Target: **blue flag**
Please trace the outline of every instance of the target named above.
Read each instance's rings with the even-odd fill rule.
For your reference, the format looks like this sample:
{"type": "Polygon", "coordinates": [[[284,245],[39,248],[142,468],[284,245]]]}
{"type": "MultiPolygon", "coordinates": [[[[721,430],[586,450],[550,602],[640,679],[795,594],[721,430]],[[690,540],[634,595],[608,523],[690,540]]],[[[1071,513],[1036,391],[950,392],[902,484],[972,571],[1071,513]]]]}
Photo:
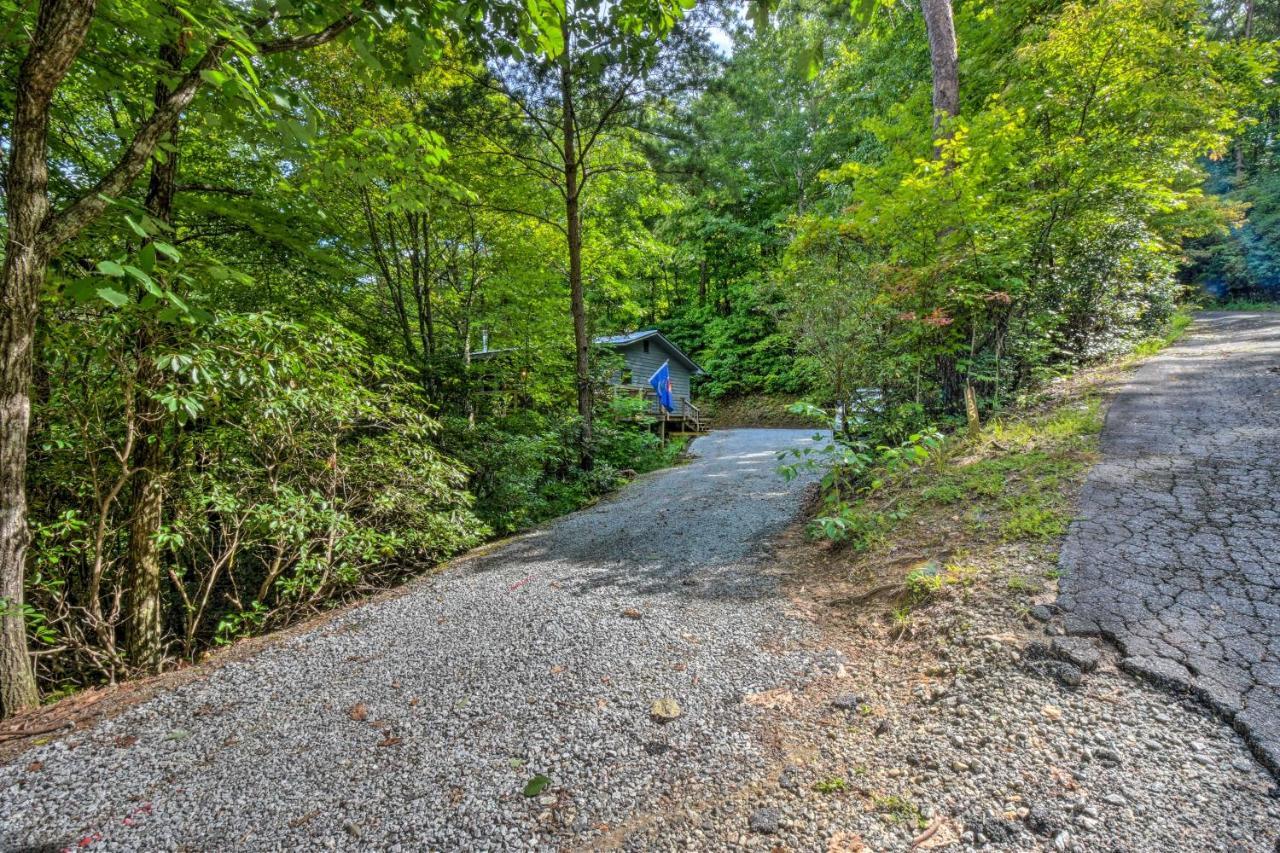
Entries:
{"type": "Polygon", "coordinates": [[[666,362],[653,374],[648,383],[655,389],[659,403],[669,412],[674,411],[674,403],[669,366],[669,362],[666,362]]]}

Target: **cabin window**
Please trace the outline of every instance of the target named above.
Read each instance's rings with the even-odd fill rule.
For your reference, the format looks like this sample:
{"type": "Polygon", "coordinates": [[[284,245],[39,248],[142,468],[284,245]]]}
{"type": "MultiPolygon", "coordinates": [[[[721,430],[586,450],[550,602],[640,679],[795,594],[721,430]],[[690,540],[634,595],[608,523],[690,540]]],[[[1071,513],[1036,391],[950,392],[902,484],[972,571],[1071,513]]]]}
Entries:
{"type": "Polygon", "coordinates": [[[650,352],[650,344],[649,340],[643,340],[643,352],[647,354],[650,352]]]}

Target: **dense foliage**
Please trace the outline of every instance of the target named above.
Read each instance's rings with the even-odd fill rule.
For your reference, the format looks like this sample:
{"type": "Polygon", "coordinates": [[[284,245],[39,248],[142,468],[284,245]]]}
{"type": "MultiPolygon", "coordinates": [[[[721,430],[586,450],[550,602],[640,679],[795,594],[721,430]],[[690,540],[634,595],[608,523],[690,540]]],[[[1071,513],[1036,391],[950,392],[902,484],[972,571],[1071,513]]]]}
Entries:
{"type": "Polygon", "coordinates": [[[841,455],[886,445],[906,454],[963,412],[967,395],[985,414],[1051,374],[1158,334],[1194,274],[1249,292],[1270,281],[1280,182],[1272,162],[1271,9],[1259,8],[1253,33],[1186,0],[979,0],[955,6],[961,105],[934,128],[929,45],[919,10],[903,4],[760,3],[750,24],[729,7],[671,2],[305,3],[278,20],[264,4],[209,4],[218,14],[158,0],[102,0],[48,105],[48,204],[54,212],[94,208],[50,243],[46,276],[23,273],[15,228],[42,234],[66,217],[27,217],[19,80],[45,19],[76,0],[3,4],[4,139],[9,162],[5,311],[18,318],[22,283],[39,282],[27,385],[19,346],[6,349],[5,400],[31,400],[24,470],[31,548],[14,539],[20,596],[0,590],[0,616],[25,630],[46,693],[154,669],[401,579],[478,542],[577,508],[636,471],[670,463],[679,443],[661,444],[634,400],[611,392],[612,356],[587,344],[592,336],[657,325],[709,371],[697,392],[710,398],[791,395],[843,412],[841,455]]]}

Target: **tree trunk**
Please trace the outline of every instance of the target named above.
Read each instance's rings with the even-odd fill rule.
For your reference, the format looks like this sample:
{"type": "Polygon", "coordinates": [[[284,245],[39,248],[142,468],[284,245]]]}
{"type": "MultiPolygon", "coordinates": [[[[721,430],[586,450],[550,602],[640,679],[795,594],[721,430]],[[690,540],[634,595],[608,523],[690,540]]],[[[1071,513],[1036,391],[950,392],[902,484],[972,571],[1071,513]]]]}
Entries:
{"type": "Polygon", "coordinates": [[[959,89],[957,59],[957,46],[951,4],[950,0],[921,0],[921,7],[924,15],[930,49],[933,90],[932,98],[933,110],[933,125],[935,137],[948,139],[950,135],[945,129],[944,121],[957,115],[959,107],[959,89]]]}
{"type": "MultiPolygon", "coordinates": [[[[144,318],[135,337],[138,438],[134,453],[131,513],[129,518],[126,572],[125,645],[131,667],[142,673],[157,673],[162,662],[163,612],[161,589],[163,575],[160,552],[156,539],[162,524],[167,473],[164,436],[165,412],[154,396],[164,381],[151,356],[157,340],[154,327],[144,318]]],[[[171,143],[163,161],[153,160],[145,207],[154,218],[172,227],[178,165],[177,142],[181,118],[176,118],[164,141],[171,143]]],[[[160,60],[176,72],[181,69],[184,47],[180,38],[177,44],[161,47],[160,60]]],[[[154,101],[158,110],[170,94],[163,81],[157,83],[154,101]]]]}
{"type": "Polygon", "coordinates": [[[565,179],[566,228],[569,259],[569,280],[575,343],[575,371],[578,412],[582,420],[580,458],[580,465],[583,470],[589,470],[593,463],[591,450],[592,434],[592,393],[589,368],[590,342],[588,337],[585,298],[582,277],[582,252],[581,237],[579,164],[577,152],[577,130],[574,109],[568,23],[566,18],[562,27],[565,40],[565,47],[560,63],[563,118],[563,160],[565,179]]]}
{"type": "MultiPolygon", "coordinates": [[[[1244,138],[1237,138],[1234,146],[1235,168],[1235,174],[1238,186],[1243,183],[1245,176],[1244,138]]],[[[1245,18],[1242,35],[1245,40],[1252,38],[1254,19],[1254,0],[1245,0],[1245,18]]]]}
{"type": "Polygon", "coordinates": [[[25,620],[23,616],[25,561],[29,538],[25,489],[27,439],[30,420],[30,395],[38,299],[49,261],[49,253],[40,235],[51,210],[48,196],[47,137],[50,104],[57,87],[79,53],[95,12],[95,0],[46,0],[41,5],[31,44],[18,72],[13,120],[9,136],[10,157],[5,178],[8,232],[0,293],[0,605],[0,716],[6,717],[38,704],[39,696],[27,651],[25,620]]]}

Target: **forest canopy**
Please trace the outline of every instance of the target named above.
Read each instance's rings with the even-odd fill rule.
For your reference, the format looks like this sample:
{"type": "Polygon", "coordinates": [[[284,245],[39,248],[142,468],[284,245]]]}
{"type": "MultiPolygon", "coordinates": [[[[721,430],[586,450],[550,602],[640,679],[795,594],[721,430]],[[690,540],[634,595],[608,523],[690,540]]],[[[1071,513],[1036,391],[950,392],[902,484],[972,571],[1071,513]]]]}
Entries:
{"type": "Polygon", "coordinates": [[[1280,286],[1274,249],[1280,184],[1273,156],[1275,4],[1207,7],[1191,0],[988,0],[857,3],[788,0],[777,5],[655,0],[185,2],[181,0],[1,0],[6,237],[0,375],[0,710],[9,715],[47,696],[196,659],[211,647],[285,624],[406,577],[473,545],[565,512],[672,458],[633,396],[616,392],[617,359],[595,337],[656,327],[707,369],[693,395],[709,402],[779,396],[857,412],[856,429],[868,442],[890,442],[997,410],[1049,378],[1160,333],[1179,304],[1206,286],[1216,295],[1265,296],[1280,286]]]}

